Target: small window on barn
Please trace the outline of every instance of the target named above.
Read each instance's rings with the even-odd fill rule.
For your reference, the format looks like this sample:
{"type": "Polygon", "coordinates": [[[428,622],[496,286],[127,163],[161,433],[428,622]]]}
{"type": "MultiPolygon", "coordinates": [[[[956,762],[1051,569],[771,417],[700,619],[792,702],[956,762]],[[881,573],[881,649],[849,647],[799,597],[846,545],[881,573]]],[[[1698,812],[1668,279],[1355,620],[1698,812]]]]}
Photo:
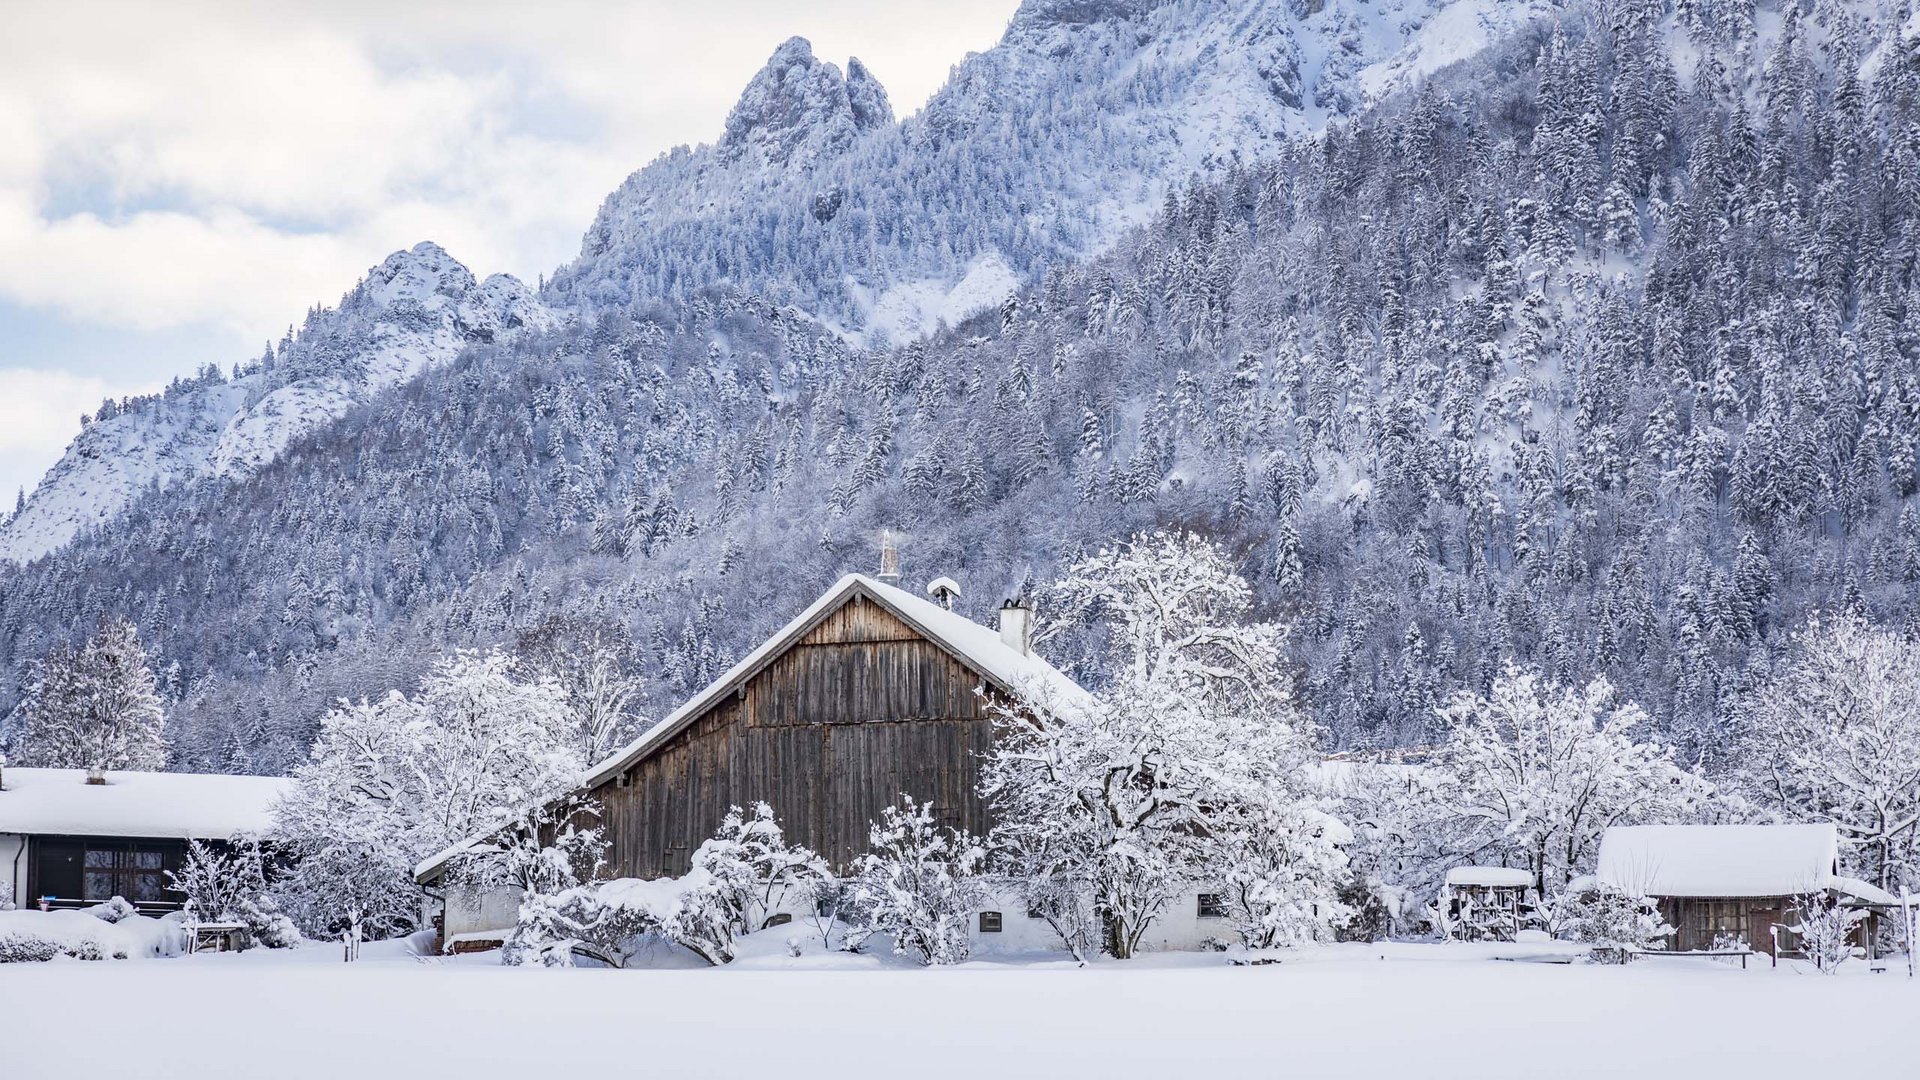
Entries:
{"type": "Polygon", "coordinates": [[[1222,895],[1217,893],[1202,893],[1197,896],[1196,912],[1198,918],[1224,918],[1226,914],[1224,902],[1222,895]]]}
{"type": "Polygon", "coordinates": [[[979,913],[979,933],[1001,933],[1003,928],[1003,914],[998,911],[984,911],[979,913]]]}
{"type": "Polygon", "coordinates": [[[793,921],[791,913],[781,912],[772,915],[767,918],[763,924],[763,929],[789,924],[793,921]]]}

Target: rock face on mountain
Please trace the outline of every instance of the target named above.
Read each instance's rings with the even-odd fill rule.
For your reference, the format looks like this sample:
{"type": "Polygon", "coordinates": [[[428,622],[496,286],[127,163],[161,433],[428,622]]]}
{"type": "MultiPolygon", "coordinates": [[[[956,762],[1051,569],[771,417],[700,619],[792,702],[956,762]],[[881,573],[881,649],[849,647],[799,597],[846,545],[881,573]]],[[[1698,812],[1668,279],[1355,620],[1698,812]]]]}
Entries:
{"type": "Polygon", "coordinates": [[[315,311],[298,334],[268,357],[241,367],[230,381],[215,373],[176,383],[162,394],[135,400],[89,424],[37,487],[20,512],[0,530],[0,558],[24,562],[60,548],[82,530],[111,519],[146,490],[203,478],[242,476],[276,459],[297,439],[340,418],[352,405],[452,357],[466,346],[556,326],[557,318],[518,279],[500,274],[478,283],[470,271],[436,244],[424,242],[388,257],[349,292],[337,308],[315,311]]]}
{"type": "Polygon", "coordinates": [[[588,311],[625,305],[637,295],[673,299],[724,282],[799,306],[864,342],[901,341],[962,321],[1059,259],[1087,257],[1151,215],[1170,184],[1232,160],[1257,159],[1288,137],[1316,131],[1549,8],[1545,0],[1027,0],[995,49],[967,57],[920,113],[896,124],[877,84],[855,60],[843,76],[797,38],[782,45],[747,88],[715,145],[674,151],[633,174],[606,200],[583,242],[581,257],[553,277],[547,302],[588,311]]]}
{"type": "Polygon", "coordinates": [[[719,157],[730,163],[748,162],[763,167],[793,166],[803,168],[822,157],[844,152],[858,135],[893,123],[892,109],[883,90],[856,58],[849,61],[846,77],[832,64],[816,60],[806,39],[795,37],[783,44],[750,83],[728,117],[716,150],[719,157]]]}

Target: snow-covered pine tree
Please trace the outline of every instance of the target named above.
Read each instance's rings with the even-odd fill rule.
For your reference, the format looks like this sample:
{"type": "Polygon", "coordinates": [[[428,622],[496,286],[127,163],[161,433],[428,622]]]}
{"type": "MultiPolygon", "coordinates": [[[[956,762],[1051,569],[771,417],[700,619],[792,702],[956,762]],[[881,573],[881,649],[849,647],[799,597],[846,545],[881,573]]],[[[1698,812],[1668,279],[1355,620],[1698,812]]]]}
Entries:
{"type": "Polygon", "coordinates": [[[151,669],[132,623],[121,617],[103,618],[95,635],[78,649],[58,644],[40,664],[25,704],[23,722],[13,741],[13,758],[21,765],[99,770],[159,770],[167,765],[166,716],[151,669]]]}

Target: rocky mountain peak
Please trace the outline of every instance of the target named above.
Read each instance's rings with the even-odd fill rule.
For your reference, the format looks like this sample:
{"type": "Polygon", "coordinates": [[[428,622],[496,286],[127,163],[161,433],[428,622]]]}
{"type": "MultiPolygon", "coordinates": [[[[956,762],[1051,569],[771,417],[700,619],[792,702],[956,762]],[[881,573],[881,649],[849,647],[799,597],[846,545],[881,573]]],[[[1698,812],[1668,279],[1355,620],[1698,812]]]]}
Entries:
{"type": "Polygon", "coordinates": [[[363,279],[354,294],[365,303],[378,308],[389,308],[409,302],[430,307],[443,302],[457,302],[476,287],[477,280],[470,270],[433,241],[421,241],[409,249],[392,253],[363,279]]]}
{"type": "Polygon", "coordinates": [[[834,64],[817,60],[807,39],[795,36],[781,45],[749,83],[728,118],[717,148],[724,159],[731,161],[755,156],[770,164],[804,164],[819,157],[844,150],[859,133],[892,123],[892,110],[882,87],[857,60],[850,61],[847,76],[834,64]]]}

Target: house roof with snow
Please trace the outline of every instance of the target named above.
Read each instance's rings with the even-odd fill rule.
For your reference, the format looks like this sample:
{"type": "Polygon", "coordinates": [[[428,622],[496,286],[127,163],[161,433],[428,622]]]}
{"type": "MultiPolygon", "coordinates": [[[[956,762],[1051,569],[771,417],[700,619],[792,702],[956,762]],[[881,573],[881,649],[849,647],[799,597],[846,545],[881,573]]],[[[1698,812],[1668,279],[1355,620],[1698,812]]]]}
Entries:
{"type": "Polygon", "coordinates": [[[1837,831],[1831,823],[1772,825],[1682,825],[1618,826],[1607,829],[1601,841],[1596,878],[1603,884],[1652,896],[1711,898],[1773,897],[1797,895],[1835,887],[1838,849],[1837,831]]]}
{"type": "Polygon", "coordinates": [[[1006,690],[1029,690],[1053,693],[1068,701],[1085,696],[1083,688],[1031,650],[1022,651],[1004,641],[998,630],[984,626],[928,600],[865,575],[851,574],[842,579],[788,624],[658,724],[595,767],[583,780],[583,787],[593,787],[632,765],[761,669],[825,617],[857,594],[864,594],[1006,690]]]}
{"type": "Polygon", "coordinates": [[[105,784],[86,784],[86,770],[7,767],[0,771],[0,834],[56,835],[190,839],[224,839],[238,832],[264,832],[270,824],[272,806],[293,782],[289,778],[210,774],[135,772],[108,772],[105,784]]]}
{"type": "MultiPolygon", "coordinates": [[[[1073,680],[1028,648],[1007,642],[998,629],[979,624],[932,601],[866,575],[854,574],[845,576],[766,641],[644,734],[594,767],[582,780],[580,787],[591,790],[642,761],[756,675],[836,611],[859,596],[870,600],[946,651],[1000,691],[1043,695],[1065,704],[1085,700],[1086,692],[1073,680]]],[[[431,880],[455,856],[471,849],[484,838],[468,838],[420,862],[415,869],[416,879],[431,880]]]]}

